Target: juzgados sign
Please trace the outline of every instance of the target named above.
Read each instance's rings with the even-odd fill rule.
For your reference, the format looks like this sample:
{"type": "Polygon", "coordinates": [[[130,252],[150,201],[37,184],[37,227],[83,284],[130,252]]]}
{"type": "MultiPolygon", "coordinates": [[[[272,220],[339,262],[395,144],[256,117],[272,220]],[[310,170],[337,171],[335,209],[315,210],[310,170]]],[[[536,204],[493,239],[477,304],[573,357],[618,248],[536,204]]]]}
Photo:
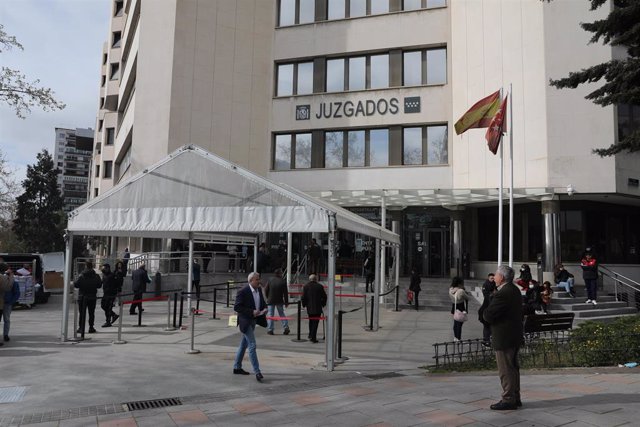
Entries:
{"type": "MultiPolygon", "coordinates": [[[[346,101],[322,102],[318,104],[316,111],[313,115],[316,119],[327,119],[349,117],[363,117],[377,115],[385,115],[390,114],[395,115],[400,112],[400,102],[398,98],[393,97],[388,99],[383,98],[375,100],[371,99],[356,101],[358,102],[346,101]]],[[[404,113],[420,113],[420,97],[404,97],[404,113]]],[[[310,120],[312,115],[311,105],[296,105],[296,120],[310,120]]]]}

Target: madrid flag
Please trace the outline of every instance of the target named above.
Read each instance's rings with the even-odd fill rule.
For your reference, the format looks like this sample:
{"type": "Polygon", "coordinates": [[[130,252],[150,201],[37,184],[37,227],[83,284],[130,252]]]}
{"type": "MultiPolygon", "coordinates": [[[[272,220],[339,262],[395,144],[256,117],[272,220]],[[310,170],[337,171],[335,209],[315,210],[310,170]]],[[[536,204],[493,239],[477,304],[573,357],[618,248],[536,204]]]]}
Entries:
{"type": "Polygon", "coordinates": [[[471,128],[484,128],[489,127],[491,121],[496,114],[500,103],[500,91],[497,91],[482,99],[472,106],[454,125],[456,133],[459,135],[471,128]]]}
{"type": "Polygon", "coordinates": [[[489,149],[494,155],[496,154],[503,134],[506,130],[505,118],[508,95],[503,99],[500,107],[491,121],[491,122],[485,136],[487,140],[489,149]]]}

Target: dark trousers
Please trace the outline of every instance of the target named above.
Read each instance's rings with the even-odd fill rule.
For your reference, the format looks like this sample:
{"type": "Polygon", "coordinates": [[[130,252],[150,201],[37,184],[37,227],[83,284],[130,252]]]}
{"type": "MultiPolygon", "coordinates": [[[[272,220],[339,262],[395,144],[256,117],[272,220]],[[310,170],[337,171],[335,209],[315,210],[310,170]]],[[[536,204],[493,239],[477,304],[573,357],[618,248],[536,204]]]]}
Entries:
{"type": "Polygon", "coordinates": [[[454,321],[453,325],[454,337],[460,340],[461,338],[461,334],[463,323],[455,320],[454,321]]]}
{"type": "Polygon", "coordinates": [[[101,307],[103,310],[105,314],[105,322],[109,324],[111,323],[111,319],[116,315],[112,308],[113,308],[115,299],[115,297],[110,296],[106,296],[102,298],[101,303],[101,307]]]}
{"type": "Polygon", "coordinates": [[[486,323],[483,323],[483,340],[484,342],[489,343],[491,339],[491,329],[490,324],[486,323]]]}
{"type": "Polygon", "coordinates": [[[374,292],[374,286],[375,276],[372,272],[368,272],[367,274],[366,272],[366,292],[369,292],[369,288],[371,284],[371,292],[374,292]]]}
{"type": "Polygon", "coordinates": [[[95,296],[81,296],[79,304],[80,316],[79,320],[80,324],[79,328],[82,330],[84,328],[86,321],[86,315],[88,309],[89,321],[89,327],[92,328],[94,327],[95,316],[96,298],[95,296]]]}
{"type": "MultiPolygon", "coordinates": [[[[315,320],[311,319],[309,321],[309,336],[310,340],[315,341],[317,341],[317,332],[319,324],[319,320],[315,320]]],[[[311,317],[318,318],[322,316],[322,313],[316,314],[307,313],[309,317],[311,317]]]]}
{"type": "Polygon", "coordinates": [[[584,279],[585,281],[585,285],[588,297],[588,299],[592,300],[596,300],[597,298],[597,279],[584,279]]]}
{"type": "Polygon", "coordinates": [[[413,291],[414,295],[415,309],[417,312],[419,309],[419,298],[418,298],[420,291],[413,291]]]}
{"type": "Polygon", "coordinates": [[[229,255],[228,264],[228,270],[234,271],[235,270],[236,260],[236,256],[234,255],[229,255]]]}
{"type": "Polygon", "coordinates": [[[196,294],[196,310],[199,310],[200,296],[200,280],[192,280],[192,282],[195,288],[196,294]]]}
{"type": "Polygon", "coordinates": [[[496,350],[496,358],[499,375],[503,391],[502,396],[502,401],[509,403],[515,404],[517,400],[520,400],[520,369],[518,359],[518,347],[501,350],[496,350]]]}
{"type": "MultiPolygon", "coordinates": [[[[130,314],[135,314],[136,312],[136,307],[140,310],[142,310],[142,304],[143,303],[140,302],[136,303],[132,303],[130,309],[130,314]]],[[[140,292],[138,293],[134,293],[133,298],[134,302],[136,300],[140,300],[143,298],[143,294],[144,293],[140,292]]]]}

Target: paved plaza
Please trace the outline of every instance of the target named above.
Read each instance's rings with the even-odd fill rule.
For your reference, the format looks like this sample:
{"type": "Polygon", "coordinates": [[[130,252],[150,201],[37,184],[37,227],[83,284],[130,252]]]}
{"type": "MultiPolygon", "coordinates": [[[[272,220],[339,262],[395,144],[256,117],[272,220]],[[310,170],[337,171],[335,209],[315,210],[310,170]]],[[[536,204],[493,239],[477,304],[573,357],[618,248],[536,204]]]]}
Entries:
{"type": "MultiPolygon", "coordinates": [[[[101,328],[103,311],[96,309],[97,334],[86,335],[91,339],[76,344],[59,342],[61,298],[55,295],[48,304],[12,313],[12,340],[0,349],[2,368],[0,387],[0,426],[19,425],[56,426],[184,426],[188,425],[251,426],[411,426],[415,425],[476,426],[597,426],[640,425],[640,369],[600,368],[522,372],[523,409],[498,413],[487,408],[500,397],[500,387],[496,372],[431,374],[421,367],[432,363],[433,343],[452,339],[450,314],[444,312],[382,309],[379,332],[366,332],[363,309],[344,316],[343,355],[349,358],[329,373],[320,365],[324,360],[324,343],[295,342],[296,322],[291,323],[292,335],[284,336],[277,324],[275,337],[260,328],[257,332],[259,358],[265,381],[259,384],[253,376],[232,375],[232,362],[240,336],[235,327],[226,326],[229,309],[222,307],[221,320],[209,320],[210,312],[196,317],[195,346],[200,354],[186,354],[190,347],[190,319],[184,319],[183,330],[165,332],[167,304],[161,302],[147,303],[142,328],[131,327],[137,319],[125,312],[123,337],[128,343],[120,345],[111,344],[116,337],[116,328],[101,328]],[[154,409],[130,410],[126,402],[176,398],[182,404],[154,409]]],[[[482,328],[473,315],[463,329],[463,338],[479,338],[482,328]]],[[[306,339],[307,327],[303,322],[302,335],[306,339]]],[[[353,302],[344,309],[358,308],[353,302]]],[[[244,368],[251,368],[247,357],[244,368]]]]}

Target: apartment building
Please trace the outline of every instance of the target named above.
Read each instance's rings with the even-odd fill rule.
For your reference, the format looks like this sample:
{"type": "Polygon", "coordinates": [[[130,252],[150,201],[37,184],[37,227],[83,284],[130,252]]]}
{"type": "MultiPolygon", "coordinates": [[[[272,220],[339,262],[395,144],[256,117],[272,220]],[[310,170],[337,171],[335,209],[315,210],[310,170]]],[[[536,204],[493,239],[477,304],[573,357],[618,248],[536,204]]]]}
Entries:
{"type": "Polygon", "coordinates": [[[71,129],[61,128],[55,128],[55,145],[53,155],[54,165],[59,169],[58,184],[64,203],[63,208],[65,212],[70,212],[85,203],[88,199],[87,194],[89,183],[89,173],[93,147],[94,130],[90,128],[86,129],[82,128],[71,129]]]}
{"type": "MultiPolygon", "coordinates": [[[[624,154],[603,159],[591,153],[593,148],[606,146],[638,124],[627,106],[601,108],[583,98],[593,87],[559,91],[549,86],[548,80],[623,54],[623,50],[589,43],[589,36],[578,25],[605,16],[607,8],[593,12],[585,2],[543,2],[536,0],[246,0],[240,1],[186,0],[182,1],[114,0],[110,39],[104,48],[101,95],[93,167],[102,166],[92,179],[92,197],[97,195],[185,144],[195,144],[270,178],[348,208],[380,223],[384,206],[387,222],[398,221],[402,242],[400,266],[404,274],[413,266],[429,277],[473,272],[478,277],[494,267],[497,256],[499,158],[488,151],[483,130],[473,130],[456,137],[452,125],[474,102],[501,88],[513,98],[513,151],[504,146],[505,188],[508,184],[510,158],[514,158],[514,260],[535,263],[540,253],[546,272],[558,261],[572,263],[590,245],[605,263],[639,264],[640,226],[635,219],[640,213],[640,156],[624,154]]],[[[358,262],[364,247],[357,236],[346,234],[340,240],[356,243],[348,255],[358,262]]],[[[505,214],[504,255],[508,254],[508,218],[505,214]]],[[[282,236],[269,236],[270,245],[276,247],[282,236]]]]}

